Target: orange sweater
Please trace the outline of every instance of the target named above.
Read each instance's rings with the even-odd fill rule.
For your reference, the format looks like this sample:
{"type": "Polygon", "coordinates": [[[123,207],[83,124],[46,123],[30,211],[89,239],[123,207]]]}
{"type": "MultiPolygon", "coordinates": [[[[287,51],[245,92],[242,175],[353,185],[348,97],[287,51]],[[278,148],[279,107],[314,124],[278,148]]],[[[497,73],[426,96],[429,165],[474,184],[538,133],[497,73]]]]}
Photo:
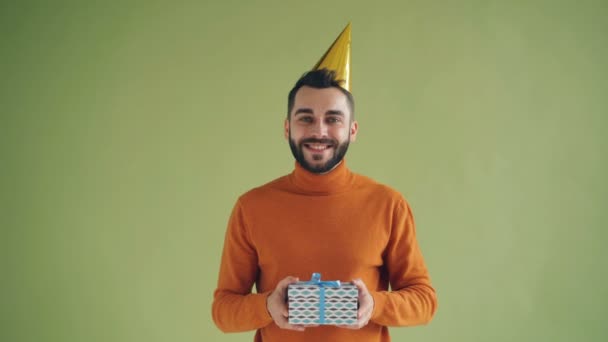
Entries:
{"type": "Polygon", "coordinates": [[[342,161],[333,171],[323,175],[312,174],[296,163],[295,170],[290,174],[247,192],[238,199],[228,223],[219,274],[218,286],[214,294],[212,314],[215,323],[223,332],[236,332],[257,329],[254,341],[370,341],[390,341],[387,326],[410,326],[429,322],[434,314],[437,302],[420,249],[416,240],[414,222],[410,207],[399,193],[366,177],[351,172],[342,161]],[[303,332],[280,329],[273,321],[266,308],[266,299],[281,279],[291,275],[307,281],[313,272],[319,272],[324,280],[350,281],[355,278],[362,278],[375,301],[370,323],[362,329],[354,330],[328,326],[308,328],[303,332]],[[251,293],[254,283],[258,293],[251,293]]]}

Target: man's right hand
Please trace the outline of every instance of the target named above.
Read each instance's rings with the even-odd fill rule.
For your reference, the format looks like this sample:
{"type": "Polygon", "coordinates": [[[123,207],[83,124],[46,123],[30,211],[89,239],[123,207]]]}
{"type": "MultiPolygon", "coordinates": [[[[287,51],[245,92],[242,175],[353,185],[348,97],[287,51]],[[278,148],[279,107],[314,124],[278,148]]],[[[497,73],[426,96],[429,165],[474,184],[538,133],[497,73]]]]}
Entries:
{"type": "Polygon", "coordinates": [[[304,331],[305,327],[301,325],[293,325],[288,323],[287,289],[289,284],[299,281],[297,277],[288,276],[280,281],[273,292],[267,297],[267,309],[276,325],[283,329],[286,329],[298,331],[304,331]]]}

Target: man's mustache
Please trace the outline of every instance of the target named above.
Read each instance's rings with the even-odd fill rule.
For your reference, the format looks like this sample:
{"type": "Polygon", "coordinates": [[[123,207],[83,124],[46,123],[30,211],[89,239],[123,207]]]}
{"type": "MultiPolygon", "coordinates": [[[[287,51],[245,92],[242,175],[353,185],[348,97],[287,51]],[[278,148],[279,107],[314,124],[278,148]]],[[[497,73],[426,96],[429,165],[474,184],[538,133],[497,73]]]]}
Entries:
{"type": "Polygon", "coordinates": [[[301,144],[318,144],[335,145],[333,146],[338,145],[338,144],[337,140],[333,139],[325,138],[327,139],[307,138],[307,139],[303,139],[300,143],[301,144]]]}

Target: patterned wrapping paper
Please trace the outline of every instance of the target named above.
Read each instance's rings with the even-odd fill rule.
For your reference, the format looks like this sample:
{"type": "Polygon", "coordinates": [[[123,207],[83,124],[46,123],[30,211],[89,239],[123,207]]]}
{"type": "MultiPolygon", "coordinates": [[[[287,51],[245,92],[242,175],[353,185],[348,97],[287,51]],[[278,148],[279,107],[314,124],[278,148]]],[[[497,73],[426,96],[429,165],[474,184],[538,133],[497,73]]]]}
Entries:
{"type": "Polygon", "coordinates": [[[288,292],[289,324],[310,325],[314,324],[323,325],[352,325],[357,323],[358,291],[357,287],[351,283],[341,283],[338,281],[320,281],[320,275],[315,272],[311,281],[294,283],[288,286],[288,292]]]}

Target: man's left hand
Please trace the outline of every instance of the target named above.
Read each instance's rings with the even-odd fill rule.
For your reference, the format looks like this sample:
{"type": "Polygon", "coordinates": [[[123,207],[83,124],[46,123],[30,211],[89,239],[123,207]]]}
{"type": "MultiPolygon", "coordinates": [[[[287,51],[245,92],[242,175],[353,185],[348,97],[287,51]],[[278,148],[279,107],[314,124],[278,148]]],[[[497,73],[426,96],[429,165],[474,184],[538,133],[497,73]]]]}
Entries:
{"type": "Polygon", "coordinates": [[[367,325],[371,317],[373,311],[374,305],[374,301],[365,284],[361,279],[352,280],[358,289],[358,297],[359,305],[357,317],[357,323],[353,325],[338,325],[338,327],[352,329],[360,329],[367,325]]]}

